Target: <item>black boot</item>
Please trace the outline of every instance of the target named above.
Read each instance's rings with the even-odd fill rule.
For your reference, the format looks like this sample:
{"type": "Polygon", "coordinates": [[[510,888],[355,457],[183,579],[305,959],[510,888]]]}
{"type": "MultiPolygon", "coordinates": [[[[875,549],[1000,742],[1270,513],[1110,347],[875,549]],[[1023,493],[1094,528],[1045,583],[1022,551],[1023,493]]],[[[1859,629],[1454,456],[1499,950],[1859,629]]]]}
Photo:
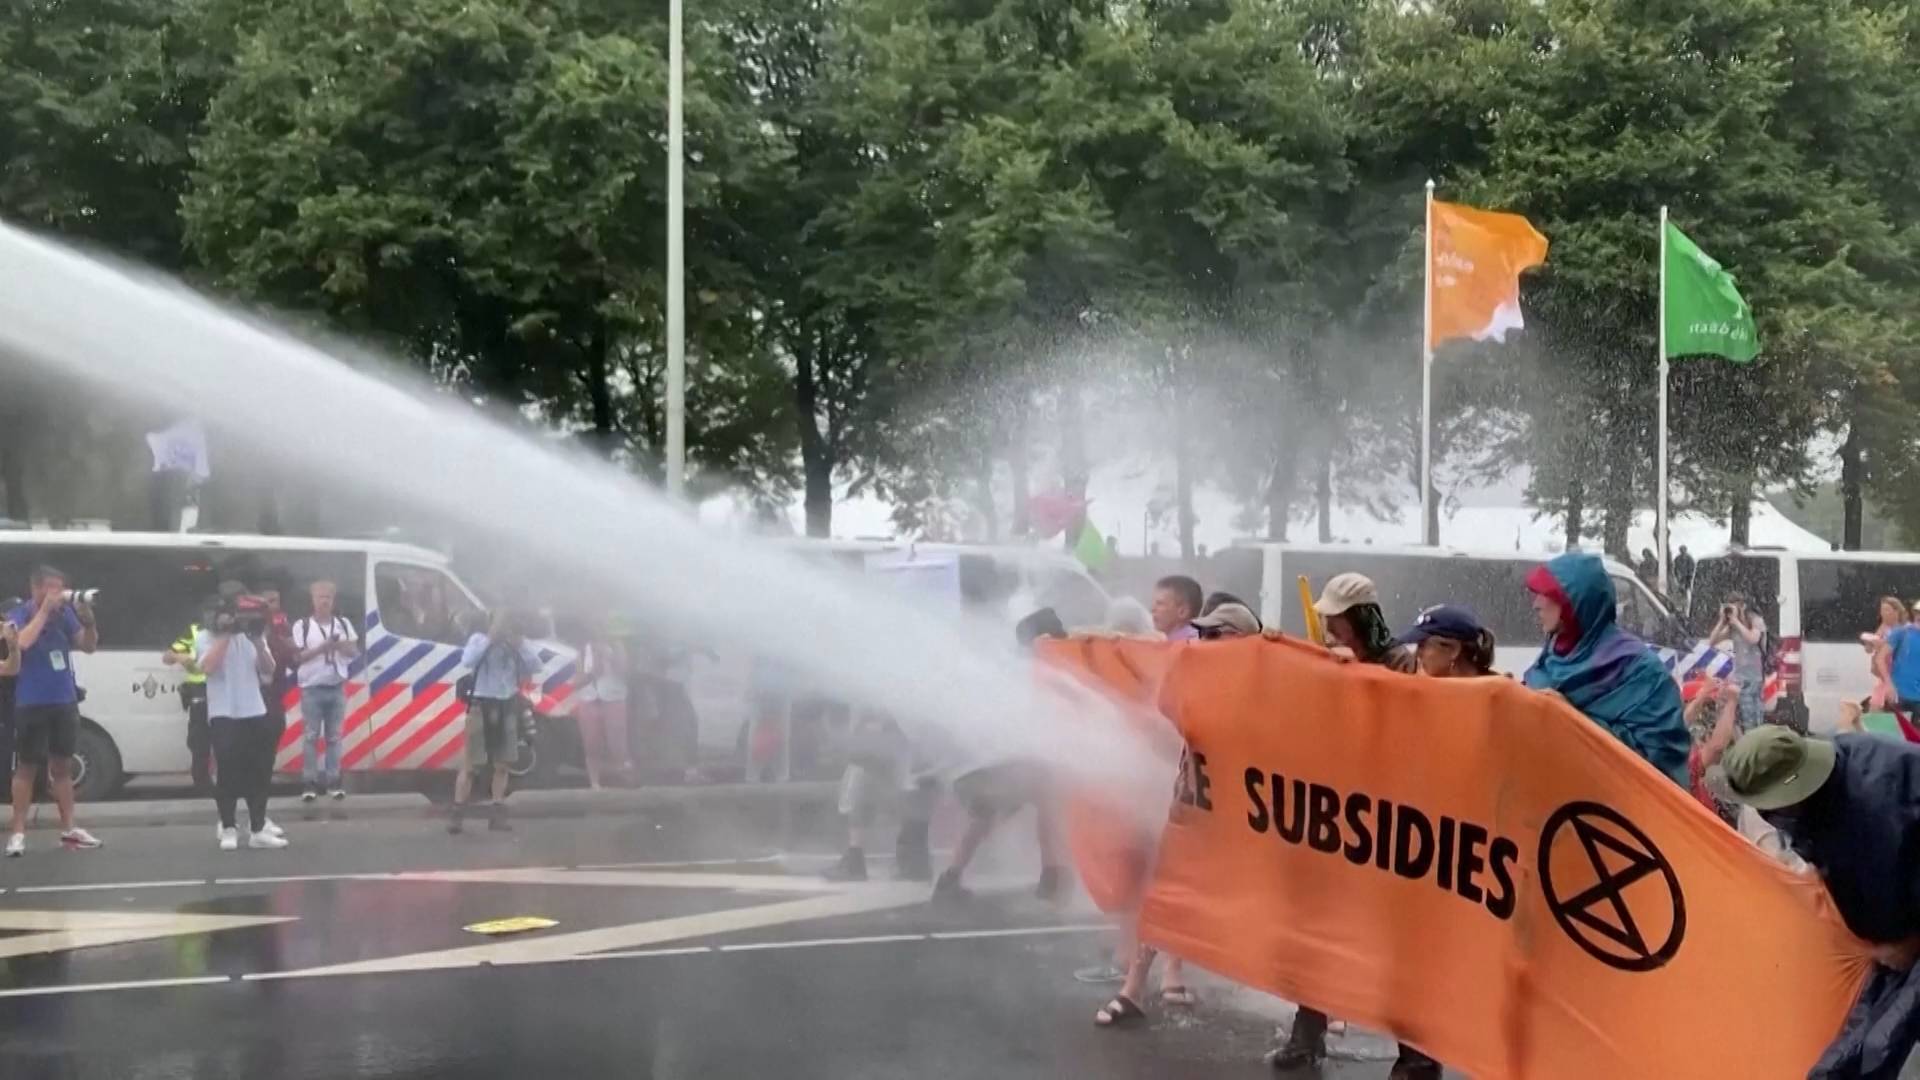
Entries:
{"type": "Polygon", "coordinates": [[[447,830],[450,835],[460,835],[463,831],[464,805],[456,803],[451,808],[447,830]]]}
{"type": "Polygon", "coordinates": [[[488,823],[488,831],[505,832],[512,832],[513,828],[507,819],[506,807],[504,803],[496,802],[491,805],[488,823]]]}
{"type": "Polygon", "coordinates": [[[905,881],[923,882],[932,880],[931,859],[929,843],[929,823],[924,821],[902,823],[896,844],[896,878],[905,881]]]}
{"type": "Polygon", "coordinates": [[[941,874],[935,884],[932,900],[936,903],[963,903],[972,898],[972,894],[962,886],[958,870],[950,869],[941,874]]]}
{"type": "Polygon", "coordinates": [[[1061,894],[1062,880],[1059,867],[1054,866],[1047,866],[1042,869],[1035,891],[1036,897],[1041,900],[1051,902],[1057,900],[1061,894]]]}
{"type": "Polygon", "coordinates": [[[1442,1080],[1442,1067],[1436,1060],[1409,1046],[1401,1044],[1398,1058],[1389,1075],[1389,1080],[1442,1080]]]}
{"type": "Polygon", "coordinates": [[[831,881],[856,882],[869,880],[864,851],[859,847],[849,847],[838,862],[823,874],[824,879],[831,881]]]}
{"type": "Polygon", "coordinates": [[[1302,1006],[1297,1011],[1293,1027],[1286,1043],[1266,1056],[1265,1062],[1277,1071],[1284,1071],[1314,1067],[1324,1060],[1326,1053],[1325,1039],[1328,1023],[1325,1014],[1302,1006]]]}

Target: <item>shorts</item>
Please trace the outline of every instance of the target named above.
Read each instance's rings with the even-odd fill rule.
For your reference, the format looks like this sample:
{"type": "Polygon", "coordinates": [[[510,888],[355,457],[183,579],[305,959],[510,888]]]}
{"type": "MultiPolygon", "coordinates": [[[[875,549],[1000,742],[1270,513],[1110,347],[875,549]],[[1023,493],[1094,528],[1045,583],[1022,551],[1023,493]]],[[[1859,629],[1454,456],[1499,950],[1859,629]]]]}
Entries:
{"type": "Polygon", "coordinates": [[[75,752],[79,727],[79,712],[76,704],[16,705],[14,712],[15,754],[22,765],[40,765],[52,758],[71,758],[75,752]]]}
{"type": "Polygon", "coordinates": [[[465,720],[466,760],[469,767],[510,766],[517,760],[519,747],[519,706],[514,700],[472,698],[465,720]]]}
{"type": "Polygon", "coordinates": [[[1047,792],[1049,778],[1045,767],[1035,762],[1017,761],[975,770],[960,777],[953,784],[953,793],[976,818],[993,818],[1012,813],[1029,804],[1039,805],[1047,792]]]}

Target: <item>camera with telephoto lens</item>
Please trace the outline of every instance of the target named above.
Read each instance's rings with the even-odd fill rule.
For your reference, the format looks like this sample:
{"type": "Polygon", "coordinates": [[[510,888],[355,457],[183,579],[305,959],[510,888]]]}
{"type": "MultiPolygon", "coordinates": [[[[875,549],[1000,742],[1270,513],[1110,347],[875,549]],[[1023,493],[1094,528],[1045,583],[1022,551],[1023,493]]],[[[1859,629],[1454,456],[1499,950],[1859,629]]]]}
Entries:
{"type": "Polygon", "coordinates": [[[62,592],[63,601],[68,605],[83,604],[91,606],[95,603],[100,592],[99,588],[88,588],[84,589],[67,589],[62,592]]]}
{"type": "Polygon", "coordinates": [[[268,604],[264,598],[251,595],[237,595],[223,598],[212,615],[212,629],[219,634],[230,634],[237,633],[251,637],[264,633],[270,616],[268,604]]]}

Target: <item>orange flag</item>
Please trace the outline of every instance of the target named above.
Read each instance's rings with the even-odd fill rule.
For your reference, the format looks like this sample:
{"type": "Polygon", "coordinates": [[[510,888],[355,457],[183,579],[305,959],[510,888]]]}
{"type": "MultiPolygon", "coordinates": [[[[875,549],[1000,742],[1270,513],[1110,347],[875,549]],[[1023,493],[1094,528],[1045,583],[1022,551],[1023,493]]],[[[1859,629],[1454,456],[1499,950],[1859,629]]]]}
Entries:
{"type": "Polygon", "coordinates": [[[1428,268],[1432,302],[1428,349],[1453,339],[1503,340],[1507,331],[1523,326],[1519,300],[1519,274],[1545,261],[1549,243],[1522,215],[1484,210],[1435,200],[1431,205],[1432,263],[1428,268]]]}
{"type": "MultiPolygon", "coordinates": [[[[1774,862],[1604,731],[1560,701],[1503,678],[1441,680],[1330,662],[1323,650],[1294,641],[1257,639],[1178,648],[1163,672],[1160,707],[1185,743],[1169,817],[1151,857],[1138,921],[1142,940],[1243,983],[1394,1034],[1475,1078],[1803,1077],[1838,1030],[1870,967],[1865,947],[1846,931],[1822,885],[1774,862]]],[[[1111,681],[1122,694],[1138,694],[1157,674],[1138,646],[1090,641],[1048,658],[1111,681]]],[[[1111,880],[1139,873],[1140,852],[1075,839],[1075,861],[1117,860],[1111,880]]]]}

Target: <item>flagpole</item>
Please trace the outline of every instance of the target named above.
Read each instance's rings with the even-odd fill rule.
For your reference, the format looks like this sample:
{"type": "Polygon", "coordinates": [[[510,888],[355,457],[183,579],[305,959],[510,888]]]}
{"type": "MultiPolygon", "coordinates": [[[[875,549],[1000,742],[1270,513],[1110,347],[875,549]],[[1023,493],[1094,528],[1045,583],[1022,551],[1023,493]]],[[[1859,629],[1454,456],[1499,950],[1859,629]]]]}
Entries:
{"type": "Polygon", "coordinates": [[[1420,496],[1422,544],[1437,545],[1437,527],[1432,518],[1431,375],[1433,355],[1432,347],[1433,285],[1431,273],[1434,253],[1433,206],[1435,183],[1431,178],[1425,183],[1425,211],[1423,285],[1422,387],[1420,416],[1421,430],[1420,496]]]}
{"type": "Polygon", "coordinates": [[[1657,310],[1659,365],[1657,498],[1656,515],[1656,543],[1658,555],[1657,580],[1659,591],[1665,596],[1669,586],[1668,456],[1668,388],[1669,366],[1666,335],[1667,237],[1668,207],[1662,204],[1659,214],[1659,285],[1657,310]]]}

